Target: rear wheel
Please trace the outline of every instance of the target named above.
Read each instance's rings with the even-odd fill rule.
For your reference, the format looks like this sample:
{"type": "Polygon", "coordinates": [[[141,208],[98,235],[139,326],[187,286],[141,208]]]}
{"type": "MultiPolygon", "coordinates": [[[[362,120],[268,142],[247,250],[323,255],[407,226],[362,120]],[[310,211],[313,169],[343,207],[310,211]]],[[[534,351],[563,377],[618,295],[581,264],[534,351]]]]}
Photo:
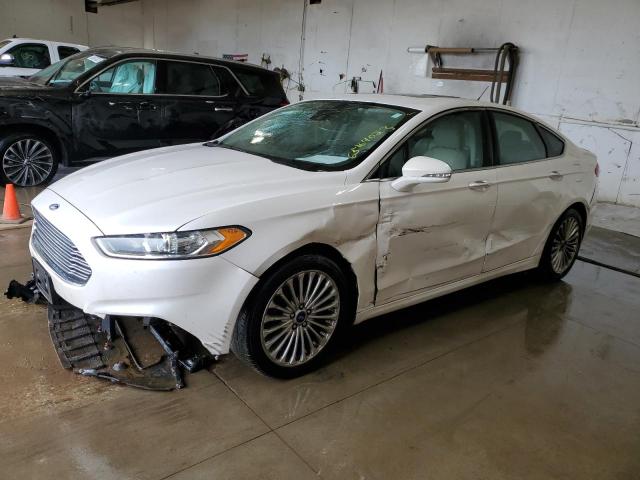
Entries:
{"type": "Polygon", "coordinates": [[[551,280],[558,280],[564,277],[569,271],[577,258],[584,230],[584,221],[579,212],[572,208],[564,213],[560,219],[556,222],[551,231],[543,252],[538,269],[539,272],[544,279],[551,280]]]}
{"type": "Polygon", "coordinates": [[[303,255],[279,267],[261,282],[239,316],[231,348],[238,357],[260,372],[276,377],[289,378],[303,374],[317,367],[335,343],[343,327],[350,322],[352,300],[344,273],[331,259],[317,255],[303,255]]]}
{"type": "Polygon", "coordinates": [[[57,170],[59,161],[57,151],[48,140],[36,134],[26,133],[22,134],[12,134],[3,139],[0,143],[0,178],[5,184],[10,183],[22,187],[35,186],[47,183],[53,178],[57,170]]]}

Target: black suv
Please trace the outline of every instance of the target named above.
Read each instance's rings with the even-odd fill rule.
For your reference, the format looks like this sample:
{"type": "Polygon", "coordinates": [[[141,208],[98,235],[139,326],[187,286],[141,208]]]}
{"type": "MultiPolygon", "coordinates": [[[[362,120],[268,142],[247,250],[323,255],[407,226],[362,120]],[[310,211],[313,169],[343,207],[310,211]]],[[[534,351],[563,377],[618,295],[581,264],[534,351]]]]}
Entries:
{"type": "Polygon", "coordinates": [[[46,68],[26,80],[12,79],[0,80],[0,180],[22,186],[32,186],[48,182],[53,178],[59,164],[76,165],[144,149],[212,139],[254,118],[288,103],[277,73],[259,67],[236,62],[198,56],[174,54],[150,50],[104,47],[81,52],[46,68]]]}

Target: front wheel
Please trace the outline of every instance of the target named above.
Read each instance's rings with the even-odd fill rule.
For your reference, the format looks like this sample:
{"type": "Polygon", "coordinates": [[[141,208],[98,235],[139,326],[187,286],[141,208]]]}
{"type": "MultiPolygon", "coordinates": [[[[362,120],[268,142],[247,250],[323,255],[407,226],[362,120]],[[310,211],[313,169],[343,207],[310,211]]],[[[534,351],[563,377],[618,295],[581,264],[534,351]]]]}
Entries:
{"type": "Polygon", "coordinates": [[[11,183],[17,186],[24,187],[36,186],[47,183],[53,178],[57,170],[59,161],[57,151],[49,141],[39,135],[28,133],[22,134],[11,134],[0,141],[0,179],[5,183],[11,183]]]}
{"type": "Polygon", "coordinates": [[[348,324],[353,313],[351,297],[345,275],[336,263],[323,256],[308,254],[295,258],[271,272],[257,287],[238,318],[232,343],[232,350],[243,361],[264,374],[282,378],[289,378],[301,375],[317,367],[334,344],[343,327],[348,324]]]}
{"type": "Polygon", "coordinates": [[[584,221],[579,212],[572,208],[565,212],[559,220],[554,224],[544,249],[538,269],[539,272],[544,279],[551,280],[558,280],[564,277],[569,271],[577,258],[584,230],[584,221]]]}

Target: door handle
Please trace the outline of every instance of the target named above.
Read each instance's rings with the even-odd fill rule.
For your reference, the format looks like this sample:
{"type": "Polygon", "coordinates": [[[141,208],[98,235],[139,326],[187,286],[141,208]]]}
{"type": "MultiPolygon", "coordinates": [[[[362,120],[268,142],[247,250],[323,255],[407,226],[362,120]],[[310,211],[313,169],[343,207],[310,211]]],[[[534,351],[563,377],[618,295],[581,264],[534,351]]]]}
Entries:
{"type": "Polygon", "coordinates": [[[487,189],[491,186],[491,183],[487,181],[483,180],[478,180],[480,181],[475,181],[469,184],[468,187],[473,190],[483,191],[487,189]]]}
{"type": "Polygon", "coordinates": [[[158,108],[157,107],[154,103],[146,102],[139,102],[137,106],[138,110],[155,110],[158,108]]]}
{"type": "Polygon", "coordinates": [[[214,105],[214,111],[219,112],[230,112],[234,110],[233,107],[215,106],[216,102],[217,101],[212,100],[206,100],[205,103],[209,105],[214,105]]]}
{"type": "Polygon", "coordinates": [[[121,108],[125,110],[132,110],[134,109],[133,105],[129,102],[117,102],[109,101],[108,104],[110,107],[114,107],[121,108]]]}
{"type": "Polygon", "coordinates": [[[560,180],[564,177],[563,176],[560,172],[556,171],[552,171],[549,175],[549,179],[550,178],[553,180],[560,180]]]}

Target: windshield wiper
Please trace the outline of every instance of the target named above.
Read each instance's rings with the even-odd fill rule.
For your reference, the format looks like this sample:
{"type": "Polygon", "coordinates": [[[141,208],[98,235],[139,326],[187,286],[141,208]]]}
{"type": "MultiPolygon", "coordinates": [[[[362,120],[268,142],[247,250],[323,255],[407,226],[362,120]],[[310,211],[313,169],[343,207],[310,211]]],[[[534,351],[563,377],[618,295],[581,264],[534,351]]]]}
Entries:
{"type": "Polygon", "coordinates": [[[203,146],[212,147],[216,147],[229,149],[245,153],[248,153],[244,150],[230,145],[225,144],[220,140],[212,140],[204,143],[203,146]]]}

